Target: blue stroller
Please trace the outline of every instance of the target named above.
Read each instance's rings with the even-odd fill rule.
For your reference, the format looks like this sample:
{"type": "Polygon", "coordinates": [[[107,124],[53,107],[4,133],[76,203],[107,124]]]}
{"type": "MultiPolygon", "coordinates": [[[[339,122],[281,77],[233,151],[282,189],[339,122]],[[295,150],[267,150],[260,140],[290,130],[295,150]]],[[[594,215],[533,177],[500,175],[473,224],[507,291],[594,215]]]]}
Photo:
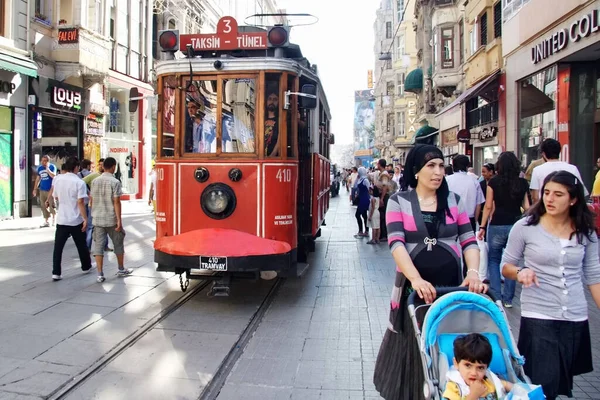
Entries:
{"type": "Polygon", "coordinates": [[[453,364],[453,342],[459,336],[471,333],[481,333],[490,341],[493,351],[493,357],[489,368],[501,379],[514,383],[532,383],[523,371],[524,359],[519,353],[508,322],[500,301],[494,301],[489,296],[468,292],[466,286],[457,288],[436,288],[437,298],[431,305],[427,305],[413,291],[408,300],[408,310],[419,346],[425,378],[424,389],[425,399],[441,400],[446,383],[446,373],[453,364]]]}

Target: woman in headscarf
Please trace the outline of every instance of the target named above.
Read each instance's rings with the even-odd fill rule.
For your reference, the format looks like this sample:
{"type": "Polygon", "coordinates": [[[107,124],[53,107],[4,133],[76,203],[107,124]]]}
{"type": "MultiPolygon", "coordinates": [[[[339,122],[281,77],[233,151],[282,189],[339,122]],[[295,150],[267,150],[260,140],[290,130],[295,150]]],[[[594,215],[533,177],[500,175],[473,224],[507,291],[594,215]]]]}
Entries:
{"type": "Polygon", "coordinates": [[[436,296],[436,287],[451,286],[468,286],[470,291],[483,292],[488,288],[479,280],[479,249],[465,208],[459,196],[449,191],[445,178],[444,156],[436,146],[420,144],[414,147],[408,154],[404,177],[414,190],[395,193],[388,202],[387,213],[388,242],[396,264],[396,276],[391,301],[390,323],[383,339],[376,362],[374,377],[374,385],[384,399],[390,400],[423,399],[423,388],[424,378],[419,349],[407,310],[406,299],[414,290],[425,303],[432,303],[436,296]],[[467,266],[467,272],[465,277],[461,266],[461,255],[467,266]]]}
{"type": "Polygon", "coordinates": [[[367,213],[369,209],[370,201],[369,189],[371,186],[367,174],[367,169],[361,166],[358,170],[358,175],[355,186],[355,190],[357,194],[358,200],[357,210],[355,216],[357,220],[359,230],[355,237],[369,237],[369,229],[367,223],[368,220],[367,213]],[[363,229],[363,221],[364,223],[364,232],[363,229]]]}

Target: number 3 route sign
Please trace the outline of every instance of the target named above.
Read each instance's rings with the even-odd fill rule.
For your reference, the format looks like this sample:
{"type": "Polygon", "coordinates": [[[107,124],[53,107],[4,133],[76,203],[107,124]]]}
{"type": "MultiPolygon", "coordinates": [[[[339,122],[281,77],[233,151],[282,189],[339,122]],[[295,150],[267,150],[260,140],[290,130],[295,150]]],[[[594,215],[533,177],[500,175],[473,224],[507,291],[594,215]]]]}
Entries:
{"type": "Polygon", "coordinates": [[[187,45],[191,45],[193,50],[200,51],[234,50],[241,49],[247,50],[256,49],[267,49],[267,32],[260,32],[238,33],[238,22],[232,17],[227,16],[221,18],[217,25],[217,32],[213,34],[184,34],[180,35],[180,50],[184,52],[187,50],[187,45]]]}

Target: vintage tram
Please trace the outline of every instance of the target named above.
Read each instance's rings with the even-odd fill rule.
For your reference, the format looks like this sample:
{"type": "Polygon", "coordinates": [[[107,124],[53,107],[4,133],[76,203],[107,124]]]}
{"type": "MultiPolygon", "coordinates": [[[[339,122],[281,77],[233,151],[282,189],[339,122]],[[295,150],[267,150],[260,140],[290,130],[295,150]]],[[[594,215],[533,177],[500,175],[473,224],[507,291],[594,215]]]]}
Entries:
{"type": "Polygon", "coordinates": [[[158,38],[159,46],[169,59],[159,62],[156,68],[158,83],[158,151],[155,169],[157,180],[155,259],[157,270],[178,273],[184,292],[191,278],[214,279],[212,295],[228,295],[231,278],[267,276],[299,276],[307,266],[307,255],[314,247],[329,206],[330,175],[329,146],[334,141],[330,129],[330,109],[315,67],[303,57],[299,46],[289,43],[289,27],[282,25],[262,28],[238,26],[234,18],[224,17],[218,22],[216,34],[180,34],[176,31],[161,31],[158,38]]]}

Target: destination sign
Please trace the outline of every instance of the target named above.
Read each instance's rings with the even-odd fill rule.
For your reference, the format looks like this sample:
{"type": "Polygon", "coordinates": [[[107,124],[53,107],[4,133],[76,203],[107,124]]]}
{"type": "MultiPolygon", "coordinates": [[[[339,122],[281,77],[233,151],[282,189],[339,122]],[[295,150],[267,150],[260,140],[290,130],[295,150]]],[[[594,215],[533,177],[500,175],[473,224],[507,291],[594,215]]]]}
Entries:
{"type": "Polygon", "coordinates": [[[198,51],[236,50],[239,49],[245,50],[260,49],[265,49],[268,47],[267,42],[267,32],[256,32],[242,33],[238,32],[238,25],[236,20],[232,17],[222,17],[217,24],[217,32],[213,34],[180,34],[180,50],[185,52],[190,44],[192,49],[198,51]]]}

